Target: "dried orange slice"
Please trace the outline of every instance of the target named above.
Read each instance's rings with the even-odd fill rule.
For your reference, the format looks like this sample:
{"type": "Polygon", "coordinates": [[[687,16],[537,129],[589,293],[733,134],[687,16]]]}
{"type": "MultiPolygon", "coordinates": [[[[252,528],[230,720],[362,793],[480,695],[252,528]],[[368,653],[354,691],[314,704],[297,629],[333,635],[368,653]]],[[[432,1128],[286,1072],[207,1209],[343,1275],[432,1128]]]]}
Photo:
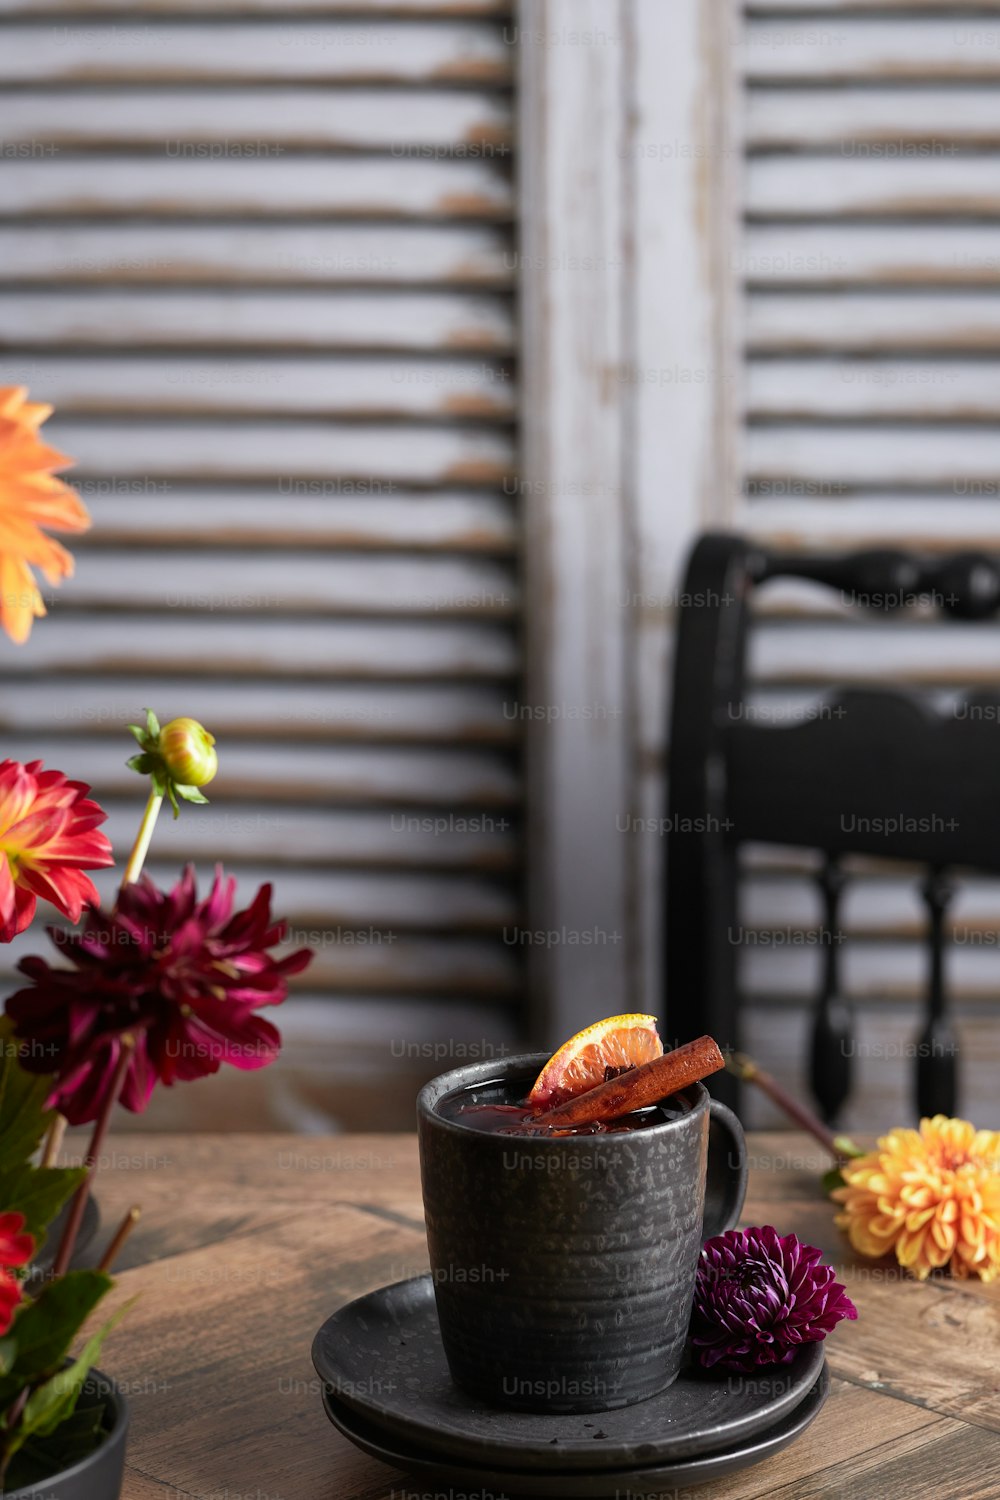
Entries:
{"type": "Polygon", "coordinates": [[[663,1054],[663,1046],[657,1032],[655,1016],[640,1014],[626,1014],[607,1018],[592,1024],[567,1041],[546,1063],[527,1097],[527,1103],[534,1107],[550,1107],[599,1085],[616,1073],[648,1062],[663,1054]]]}

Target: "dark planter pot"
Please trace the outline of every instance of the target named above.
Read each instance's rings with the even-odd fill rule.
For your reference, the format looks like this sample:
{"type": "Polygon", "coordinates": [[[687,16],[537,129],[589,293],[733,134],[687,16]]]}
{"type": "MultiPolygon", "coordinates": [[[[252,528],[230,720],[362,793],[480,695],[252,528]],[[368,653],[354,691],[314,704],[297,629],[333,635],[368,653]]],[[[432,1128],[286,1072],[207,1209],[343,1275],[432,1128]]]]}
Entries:
{"type": "Polygon", "coordinates": [[[84,1459],[67,1469],[13,1490],[3,1490],[3,1500],[119,1500],[122,1491],[129,1413],[126,1400],[109,1378],[97,1370],[92,1370],[85,1382],[83,1399],[102,1402],[105,1410],[105,1440],[84,1459]]]}

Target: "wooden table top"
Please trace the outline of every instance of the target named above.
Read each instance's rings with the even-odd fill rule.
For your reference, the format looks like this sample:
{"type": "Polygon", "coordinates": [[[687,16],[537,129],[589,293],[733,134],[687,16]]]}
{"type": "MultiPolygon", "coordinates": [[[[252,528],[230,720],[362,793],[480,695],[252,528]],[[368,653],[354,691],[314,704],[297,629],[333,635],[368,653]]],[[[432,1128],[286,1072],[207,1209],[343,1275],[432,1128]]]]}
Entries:
{"type": "MultiPolygon", "coordinates": [[[[428,1489],[360,1453],[331,1427],[322,1410],[309,1350],[316,1329],[341,1303],[380,1286],[427,1270],[415,1137],[398,1135],[324,1137],[135,1135],[112,1136],[97,1188],[106,1233],[132,1203],[141,1202],[144,1216],[122,1255],[114,1303],[142,1294],[106,1347],[100,1364],[120,1382],[132,1405],[125,1500],[396,1500],[428,1489]]],[[[865,1263],[848,1249],[816,1184],[826,1158],[806,1136],[761,1133],[750,1137],[750,1187],[743,1223],[768,1223],[817,1245],[840,1267],[860,1320],[843,1324],[825,1341],[833,1380],[829,1402],[811,1428],[787,1451],[732,1478],[684,1490],[694,1500],[806,1500],[995,1500],[1000,1493],[1000,1289],[943,1279],[920,1285],[888,1265],[865,1263]]]]}

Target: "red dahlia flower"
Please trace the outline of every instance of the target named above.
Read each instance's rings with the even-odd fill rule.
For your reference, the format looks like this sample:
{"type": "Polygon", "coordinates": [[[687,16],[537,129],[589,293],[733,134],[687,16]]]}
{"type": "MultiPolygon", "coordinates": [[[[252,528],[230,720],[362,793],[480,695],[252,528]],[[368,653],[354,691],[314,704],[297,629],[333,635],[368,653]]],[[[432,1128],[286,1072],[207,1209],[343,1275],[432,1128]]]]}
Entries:
{"type": "Polygon", "coordinates": [[[85,903],[97,904],[97,891],[83,870],[114,864],[109,840],[97,827],[107,816],[98,804],[86,798],[90,788],[81,782],[70,781],[58,770],[44,770],[40,760],[24,765],[11,759],[0,762],[0,942],[6,943],[31,924],[39,897],[49,901],[74,923],[78,922],[85,903]]]}
{"type": "Polygon", "coordinates": [[[9,1328],[22,1295],[22,1289],[19,1280],[11,1274],[11,1269],[23,1266],[30,1260],[34,1250],[34,1241],[31,1235],[21,1232],[25,1223],[24,1215],[13,1212],[0,1215],[0,1335],[5,1334],[9,1328]]]}
{"type": "Polygon", "coordinates": [[[842,1318],[857,1319],[857,1312],[831,1266],[821,1263],[822,1251],[799,1241],[793,1233],[780,1238],[772,1226],[730,1231],[705,1242],[699,1259],[691,1327],[693,1354],[700,1365],[751,1374],[759,1366],[790,1363],[801,1344],[822,1340],[842,1318]]]}
{"type": "Polygon", "coordinates": [[[147,876],[123,888],[115,911],[90,910],[81,933],[50,930],[51,939],[75,968],[58,970],[35,956],[19,964],[32,983],[15,994],[6,1005],[19,1041],[29,1044],[21,1058],[28,1071],[56,1074],[56,1087],[48,1103],[75,1125],[96,1120],[111,1087],[125,1036],[134,1043],[121,1094],[123,1104],[135,1113],[144,1111],[157,1081],[167,1084],[214,1074],[224,1060],[242,1069],[259,1069],[274,1060],[281,1044],[277,1030],[255,1013],[262,1006],[281,1003],[287,995],[287,976],[305,969],[313,954],[306,948],[278,960],[267,951],[285,937],[286,923],[271,923],[269,884],[261,887],[249,909],[233,914],[235,883],[218,869],[211,892],[199,903],[193,868],[189,865],[171,893],[161,892],[147,876]]]}

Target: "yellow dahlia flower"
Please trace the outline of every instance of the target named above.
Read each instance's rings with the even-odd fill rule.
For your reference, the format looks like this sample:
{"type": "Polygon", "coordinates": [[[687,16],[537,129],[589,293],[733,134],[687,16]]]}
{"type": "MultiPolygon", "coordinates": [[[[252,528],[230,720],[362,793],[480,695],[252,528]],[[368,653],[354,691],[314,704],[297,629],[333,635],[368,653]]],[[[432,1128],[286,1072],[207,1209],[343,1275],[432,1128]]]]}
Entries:
{"type": "Polygon", "coordinates": [[[934,1269],[948,1266],[957,1277],[976,1275],[987,1282],[1000,1276],[1000,1132],[976,1130],[970,1122],[939,1115],[921,1120],[919,1130],[897,1129],[880,1139],[876,1150],[850,1161],[841,1169],[846,1185],[831,1195],[844,1206],[836,1221],[847,1233],[854,1249],[874,1258],[893,1251],[900,1265],[921,1281],[934,1269]]]}

